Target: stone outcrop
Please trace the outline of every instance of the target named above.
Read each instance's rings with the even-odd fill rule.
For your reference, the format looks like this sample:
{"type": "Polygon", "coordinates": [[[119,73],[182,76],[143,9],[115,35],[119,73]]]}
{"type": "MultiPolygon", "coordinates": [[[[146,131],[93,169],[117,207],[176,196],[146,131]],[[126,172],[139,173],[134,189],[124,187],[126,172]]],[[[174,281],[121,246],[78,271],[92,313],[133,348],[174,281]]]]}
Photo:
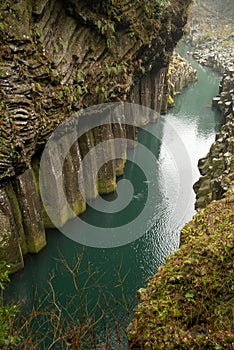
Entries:
{"type": "Polygon", "coordinates": [[[231,66],[224,75],[220,84],[219,95],[213,99],[213,104],[220,110],[225,122],[220,131],[216,136],[216,140],[212,145],[208,154],[204,158],[200,159],[198,165],[201,175],[200,179],[194,185],[194,189],[196,193],[196,208],[198,209],[204,207],[213,200],[222,198],[225,192],[229,190],[233,190],[234,180],[234,102],[234,70],[231,66]]]}
{"type": "MultiPolygon", "coordinates": [[[[214,40],[209,40],[209,43],[205,42],[196,45],[196,47],[192,52],[193,57],[201,64],[210,67],[215,70],[221,73],[224,73],[225,69],[233,62],[234,58],[233,51],[233,47],[223,47],[222,39],[212,39],[214,40]]],[[[227,39],[232,40],[234,39],[233,35],[231,36],[227,39]]]]}

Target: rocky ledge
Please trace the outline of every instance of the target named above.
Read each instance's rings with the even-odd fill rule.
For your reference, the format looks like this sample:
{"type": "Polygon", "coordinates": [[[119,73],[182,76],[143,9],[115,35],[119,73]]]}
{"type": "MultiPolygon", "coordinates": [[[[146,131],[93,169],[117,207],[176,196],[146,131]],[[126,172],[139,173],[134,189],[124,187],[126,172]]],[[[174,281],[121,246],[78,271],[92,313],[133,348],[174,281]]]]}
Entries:
{"type": "Polygon", "coordinates": [[[196,193],[196,208],[198,209],[204,207],[213,200],[222,198],[225,192],[230,191],[234,191],[234,67],[232,66],[226,70],[219,87],[219,95],[213,99],[213,105],[219,109],[224,119],[224,124],[221,129],[220,133],[216,134],[216,140],[212,145],[208,154],[204,158],[200,159],[198,165],[201,175],[200,179],[194,185],[194,189],[196,193]]]}

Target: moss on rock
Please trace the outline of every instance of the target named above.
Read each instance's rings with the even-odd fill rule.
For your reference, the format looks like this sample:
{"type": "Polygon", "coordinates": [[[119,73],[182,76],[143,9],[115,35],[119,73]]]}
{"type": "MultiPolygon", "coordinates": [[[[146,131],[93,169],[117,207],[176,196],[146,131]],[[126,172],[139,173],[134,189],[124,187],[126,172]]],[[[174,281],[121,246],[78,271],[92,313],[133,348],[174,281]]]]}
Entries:
{"type": "Polygon", "coordinates": [[[168,257],[166,262],[150,281],[146,289],[140,292],[139,303],[136,308],[133,322],[130,326],[128,335],[131,349],[233,349],[234,345],[233,309],[234,305],[234,214],[233,210],[234,204],[234,194],[226,198],[212,203],[195,215],[192,221],[183,228],[181,234],[181,247],[176,253],[168,257]]]}

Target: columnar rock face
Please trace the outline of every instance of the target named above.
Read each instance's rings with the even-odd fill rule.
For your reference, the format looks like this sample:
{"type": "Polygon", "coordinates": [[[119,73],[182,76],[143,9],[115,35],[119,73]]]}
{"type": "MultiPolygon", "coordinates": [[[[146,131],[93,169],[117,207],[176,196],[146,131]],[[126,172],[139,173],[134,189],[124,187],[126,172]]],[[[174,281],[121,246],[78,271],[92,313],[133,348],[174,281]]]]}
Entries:
{"type": "Polygon", "coordinates": [[[194,186],[197,198],[196,203],[196,208],[201,208],[213,200],[222,198],[225,192],[234,190],[234,106],[233,102],[234,96],[234,78],[233,74],[234,70],[231,65],[226,71],[221,82],[220,87],[219,95],[213,99],[213,104],[217,106],[225,119],[225,123],[220,132],[216,137],[216,141],[213,143],[207,156],[199,160],[199,169],[202,176],[194,186]]]}
{"type": "MultiPolygon", "coordinates": [[[[167,67],[158,71],[146,74],[141,79],[134,87],[131,93],[131,101],[137,104],[143,105],[151,108],[157,111],[162,113],[166,112],[167,106],[168,92],[167,67]]],[[[151,121],[149,116],[145,116],[145,120],[142,119],[142,124],[146,124],[151,121]]]]}
{"type": "Polygon", "coordinates": [[[87,1],[39,0],[35,1],[23,0],[0,3],[1,28],[0,39],[2,46],[1,55],[2,59],[0,74],[2,121],[0,127],[1,132],[0,155],[0,178],[5,179],[21,172],[29,166],[32,155],[44,144],[54,128],[74,112],[88,106],[109,101],[129,100],[133,86],[145,74],[158,75],[159,70],[167,68],[173,48],[182,35],[187,16],[187,11],[191,0],[181,1],[173,1],[170,6],[168,1],[149,0],[140,4],[137,0],[130,2],[126,0],[116,1],[87,1]]]}
{"type": "MultiPolygon", "coordinates": [[[[164,114],[168,103],[168,84],[167,75],[169,62],[173,49],[183,33],[183,28],[187,19],[187,13],[191,0],[162,1],[156,0],[148,0],[144,2],[123,0],[117,1],[65,0],[10,0],[0,3],[0,40],[1,44],[0,87],[1,100],[0,105],[1,118],[0,123],[0,176],[1,194],[0,214],[2,226],[0,258],[14,264],[16,270],[24,265],[22,255],[28,252],[36,253],[46,245],[44,227],[54,227],[41,202],[39,190],[39,171],[41,151],[54,129],[74,113],[89,106],[112,101],[130,101],[144,105],[164,114]]],[[[126,157],[126,147],[135,145],[132,141],[137,139],[137,130],[134,126],[124,125],[124,116],[120,115],[118,121],[113,123],[111,117],[104,126],[92,129],[84,134],[70,149],[63,164],[62,185],[74,215],[80,214],[87,208],[77,181],[77,173],[82,180],[87,198],[95,198],[98,193],[106,193],[116,190],[116,176],[123,174],[126,157]],[[123,142],[115,160],[115,149],[103,150],[101,156],[104,160],[114,158],[103,165],[96,176],[96,158],[94,153],[88,170],[81,167],[81,161],[92,147],[114,137],[121,137],[123,142]],[[129,141],[125,142],[125,136],[129,141]]],[[[59,174],[56,170],[61,167],[59,155],[62,149],[55,149],[48,162],[52,175],[50,184],[42,175],[43,186],[56,186],[59,174]]],[[[53,212],[58,204],[61,212],[59,226],[63,225],[71,217],[63,203],[60,188],[55,193],[53,212]]],[[[142,125],[152,121],[152,115],[148,115],[141,119],[142,125]]]]}

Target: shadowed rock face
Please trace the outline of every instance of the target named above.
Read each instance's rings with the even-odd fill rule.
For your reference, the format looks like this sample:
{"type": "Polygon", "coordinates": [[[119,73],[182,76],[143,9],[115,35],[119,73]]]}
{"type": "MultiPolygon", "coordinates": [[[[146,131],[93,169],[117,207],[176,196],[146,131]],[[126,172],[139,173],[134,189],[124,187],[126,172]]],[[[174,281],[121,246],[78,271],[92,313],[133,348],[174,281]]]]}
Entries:
{"type": "MultiPolygon", "coordinates": [[[[11,0],[0,3],[0,23],[1,59],[0,72],[1,116],[0,131],[1,135],[0,148],[0,178],[5,179],[20,173],[29,166],[31,158],[37,148],[42,147],[54,128],[74,112],[82,108],[107,101],[130,100],[131,92],[143,74],[157,75],[161,68],[167,67],[172,50],[182,35],[187,16],[187,10],[191,0],[181,1],[172,1],[170,6],[158,6],[159,3],[167,3],[156,0],[143,2],[133,1],[102,1],[22,0],[16,1],[11,0]]],[[[153,105],[152,101],[143,102],[153,105]]],[[[159,112],[161,106],[157,105],[159,112]]]]}
{"type": "MultiPolygon", "coordinates": [[[[2,228],[0,246],[0,259],[5,260],[14,265],[13,271],[23,267],[23,255],[29,252],[36,253],[46,245],[45,228],[53,226],[41,203],[38,185],[40,154],[46,142],[54,129],[75,112],[92,105],[113,101],[129,101],[144,105],[162,113],[166,111],[168,102],[168,83],[167,79],[168,65],[173,49],[183,33],[183,28],[187,19],[187,9],[192,0],[150,1],[104,0],[100,1],[74,0],[10,0],[0,4],[0,40],[1,44],[0,83],[0,187],[0,220],[2,228]]],[[[84,179],[84,188],[89,198],[95,198],[98,193],[106,193],[114,191],[116,186],[116,176],[123,174],[126,158],[126,146],[131,146],[131,142],[125,142],[124,137],[135,141],[138,133],[135,127],[124,125],[124,116],[120,115],[118,122],[106,121],[106,125],[91,130],[83,135],[72,147],[66,157],[63,167],[63,188],[75,216],[86,210],[86,205],[77,182],[77,174],[84,179]],[[113,137],[122,139],[120,158],[115,159],[115,149],[104,150],[100,156],[104,159],[113,159],[102,166],[96,179],[95,175],[95,152],[89,169],[83,170],[80,166],[82,159],[92,147],[113,137]]],[[[59,149],[55,151],[48,163],[52,173],[50,184],[42,177],[43,186],[56,186],[57,170],[60,165],[59,149]]],[[[61,198],[60,189],[54,192],[54,208],[49,208],[53,212],[60,205],[60,227],[70,218],[61,198]]],[[[149,123],[151,117],[145,115],[142,124],[149,123]]]]}

